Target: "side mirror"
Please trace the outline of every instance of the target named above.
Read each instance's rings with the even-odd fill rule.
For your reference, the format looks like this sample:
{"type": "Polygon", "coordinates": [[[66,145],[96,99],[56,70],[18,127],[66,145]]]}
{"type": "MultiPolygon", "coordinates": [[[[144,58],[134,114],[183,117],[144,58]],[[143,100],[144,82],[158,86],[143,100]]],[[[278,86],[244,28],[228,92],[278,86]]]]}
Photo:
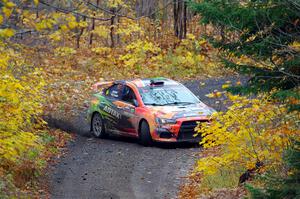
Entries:
{"type": "Polygon", "coordinates": [[[140,106],[139,105],[137,100],[135,99],[133,99],[133,105],[136,107],[140,106]]]}

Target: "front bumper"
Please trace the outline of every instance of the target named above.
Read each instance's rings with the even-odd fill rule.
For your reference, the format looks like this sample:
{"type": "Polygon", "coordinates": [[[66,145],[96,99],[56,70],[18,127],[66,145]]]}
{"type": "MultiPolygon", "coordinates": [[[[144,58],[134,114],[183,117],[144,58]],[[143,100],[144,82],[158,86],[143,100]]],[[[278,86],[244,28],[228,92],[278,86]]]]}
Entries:
{"type": "Polygon", "coordinates": [[[201,141],[201,136],[194,131],[186,132],[180,132],[179,136],[171,132],[166,129],[163,129],[163,131],[162,128],[156,130],[156,133],[159,137],[155,139],[154,140],[158,142],[190,142],[197,143],[201,141]]]}
{"type": "Polygon", "coordinates": [[[166,126],[162,126],[155,129],[154,136],[152,136],[153,140],[155,141],[162,142],[192,142],[196,143],[201,141],[201,137],[195,130],[195,128],[198,124],[198,122],[208,122],[208,118],[198,117],[196,118],[182,119],[178,119],[176,124],[174,124],[166,126]]]}

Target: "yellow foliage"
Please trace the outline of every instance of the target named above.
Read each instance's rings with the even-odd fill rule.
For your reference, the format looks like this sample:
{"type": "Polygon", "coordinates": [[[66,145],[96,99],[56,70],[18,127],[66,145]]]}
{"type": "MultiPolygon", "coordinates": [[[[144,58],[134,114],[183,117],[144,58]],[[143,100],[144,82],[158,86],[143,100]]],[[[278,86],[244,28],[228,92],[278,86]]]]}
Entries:
{"type": "Polygon", "coordinates": [[[124,62],[125,66],[128,67],[133,68],[137,66],[137,65],[141,65],[147,61],[146,57],[152,57],[152,61],[154,61],[153,57],[155,57],[154,53],[155,54],[159,54],[157,53],[161,52],[161,49],[153,43],[148,41],[147,41],[138,40],[126,46],[126,49],[127,53],[119,57],[119,60],[124,62]]]}
{"type": "Polygon", "coordinates": [[[73,29],[77,27],[78,25],[79,24],[75,21],[69,21],[68,23],[68,27],[71,29],[73,29]]]}
{"type": "Polygon", "coordinates": [[[136,21],[130,19],[124,18],[122,18],[119,23],[119,25],[117,29],[116,33],[125,36],[124,38],[125,40],[126,36],[130,36],[131,34],[136,33],[143,34],[144,32],[138,23],[136,23],[136,21]]]}
{"type": "Polygon", "coordinates": [[[13,10],[12,9],[7,7],[3,7],[2,10],[2,11],[7,18],[10,16],[13,10]]]}
{"type": "Polygon", "coordinates": [[[4,38],[8,38],[13,36],[14,34],[14,30],[9,28],[5,28],[7,29],[0,29],[0,37],[4,38]]]}
{"type": "Polygon", "coordinates": [[[195,38],[195,35],[188,33],[186,37],[188,38],[186,39],[195,40],[196,36],[195,38]]]}
{"type": "Polygon", "coordinates": [[[94,52],[98,54],[106,54],[111,52],[111,48],[105,47],[99,47],[91,49],[93,53],[94,52]]]}
{"type": "Polygon", "coordinates": [[[55,32],[49,35],[49,38],[54,41],[60,41],[61,39],[61,35],[63,34],[59,31],[55,31],[55,32]]]}
{"type": "Polygon", "coordinates": [[[236,171],[242,168],[242,171],[248,169],[252,169],[257,162],[262,162],[265,169],[275,168],[282,163],[282,152],[291,144],[289,139],[299,139],[300,132],[298,124],[300,116],[298,112],[288,112],[284,106],[270,101],[268,97],[250,99],[235,95],[227,94],[228,98],[233,104],[229,107],[227,113],[220,112],[213,115],[210,123],[200,123],[196,129],[198,133],[202,135],[202,139],[201,143],[205,149],[214,151],[214,156],[209,156],[199,159],[197,170],[203,172],[204,176],[215,175],[219,171],[226,168],[236,171]]]}
{"type": "Polygon", "coordinates": [[[78,24],[79,27],[83,28],[88,27],[88,23],[85,21],[80,21],[78,24]]]}
{"type": "Polygon", "coordinates": [[[203,55],[198,55],[196,59],[198,62],[201,62],[205,60],[205,56],[203,55]]]}
{"type": "Polygon", "coordinates": [[[76,53],[76,50],[72,48],[68,47],[58,47],[57,49],[56,47],[54,54],[55,52],[55,56],[69,56],[76,53]]]}
{"type": "Polygon", "coordinates": [[[102,25],[95,27],[95,28],[92,32],[99,36],[99,37],[103,37],[104,38],[108,37],[109,33],[109,29],[105,26],[101,26],[102,25]]]}
{"type": "Polygon", "coordinates": [[[222,92],[215,91],[215,92],[210,93],[205,95],[206,97],[211,98],[218,98],[222,96],[222,92]]]}
{"type": "Polygon", "coordinates": [[[37,6],[39,4],[39,0],[33,0],[35,5],[37,6]]]}
{"type": "Polygon", "coordinates": [[[127,7],[126,3],[122,0],[108,0],[107,3],[109,7],[116,8],[119,6],[122,6],[127,7]]]}
{"type": "Polygon", "coordinates": [[[53,25],[57,23],[56,22],[54,19],[48,18],[50,19],[44,19],[37,23],[35,25],[36,30],[41,31],[47,29],[52,29],[53,25]]]}
{"type": "Polygon", "coordinates": [[[300,42],[294,41],[292,45],[291,46],[298,48],[300,47],[300,42]]]}
{"type": "Polygon", "coordinates": [[[63,31],[68,31],[69,30],[67,26],[67,25],[64,24],[60,26],[60,29],[63,31]]]}
{"type": "Polygon", "coordinates": [[[300,51],[300,42],[296,41],[294,41],[291,45],[292,48],[298,51],[300,51]]]}
{"type": "Polygon", "coordinates": [[[0,168],[4,164],[8,162],[16,164],[24,156],[29,153],[30,150],[41,150],[42,148],[39,142],[39,137],[33,133],[38,124],[33,121],[39,121],[38,117],[42,110],[42,105],[43,100],[40,94],[40,89],[44,86],[44,82],[40,75],[40,70],[36,69],[23,68],[27,66],[22,56],[16,53],[12,50],[8,50],[6,46],[0,40],[0,110],[0,168]],[[29,71],[25,73],[24,71],[29,71]]]}
{"type": "Polygon", "coordinates": [[[222,84],[222,89],[225,89],[230,87],[230,84],[224,84],[223,86],[222,84]]]}
{"type": "Polygon", "coordinates": [[[16,5],[12,2],[6,2],[5,5],[5,7],[10,8],[16,7],[14,6],[16,5]]]}

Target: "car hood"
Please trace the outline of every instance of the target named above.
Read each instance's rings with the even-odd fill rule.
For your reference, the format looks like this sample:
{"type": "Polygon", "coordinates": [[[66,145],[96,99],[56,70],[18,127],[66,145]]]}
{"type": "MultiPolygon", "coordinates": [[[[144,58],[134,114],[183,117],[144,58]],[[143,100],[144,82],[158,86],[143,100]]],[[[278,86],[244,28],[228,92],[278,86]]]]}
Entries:
{"type": "Polygon", "coordinates": [[[175,119],[188,117],[192,117],[209,116],[215,111],[214,109],[208,106],[203,103],[195,103],[197,104],[182,105],[178,105],[160,106],[148,106],[154,113],[157,117],[159,117],[169,119],[175,119]]]}

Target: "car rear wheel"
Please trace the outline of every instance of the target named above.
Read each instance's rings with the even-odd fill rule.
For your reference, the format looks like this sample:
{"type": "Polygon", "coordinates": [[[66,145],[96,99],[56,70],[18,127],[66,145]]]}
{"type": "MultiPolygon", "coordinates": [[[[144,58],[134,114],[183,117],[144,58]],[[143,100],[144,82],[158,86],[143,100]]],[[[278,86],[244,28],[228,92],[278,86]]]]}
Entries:
{"type": "Polygon", "coordinates": [[[104,129],[104,125],[101,115],[99,113],[95,113],[93,116],[92,121],[92,125],[91,123],[92,128],[92,132],[94,136],[99,138],[103,138],[107,136],[104,129]]]}
{"type": "Polygon", "coordinates": [[[151,146],[153,143],[152,138],[150,133],[150,129],[148,123],[145,121],[144,120],[141,124],[139,135],[139,143],[144,146],[151,146]]]}

